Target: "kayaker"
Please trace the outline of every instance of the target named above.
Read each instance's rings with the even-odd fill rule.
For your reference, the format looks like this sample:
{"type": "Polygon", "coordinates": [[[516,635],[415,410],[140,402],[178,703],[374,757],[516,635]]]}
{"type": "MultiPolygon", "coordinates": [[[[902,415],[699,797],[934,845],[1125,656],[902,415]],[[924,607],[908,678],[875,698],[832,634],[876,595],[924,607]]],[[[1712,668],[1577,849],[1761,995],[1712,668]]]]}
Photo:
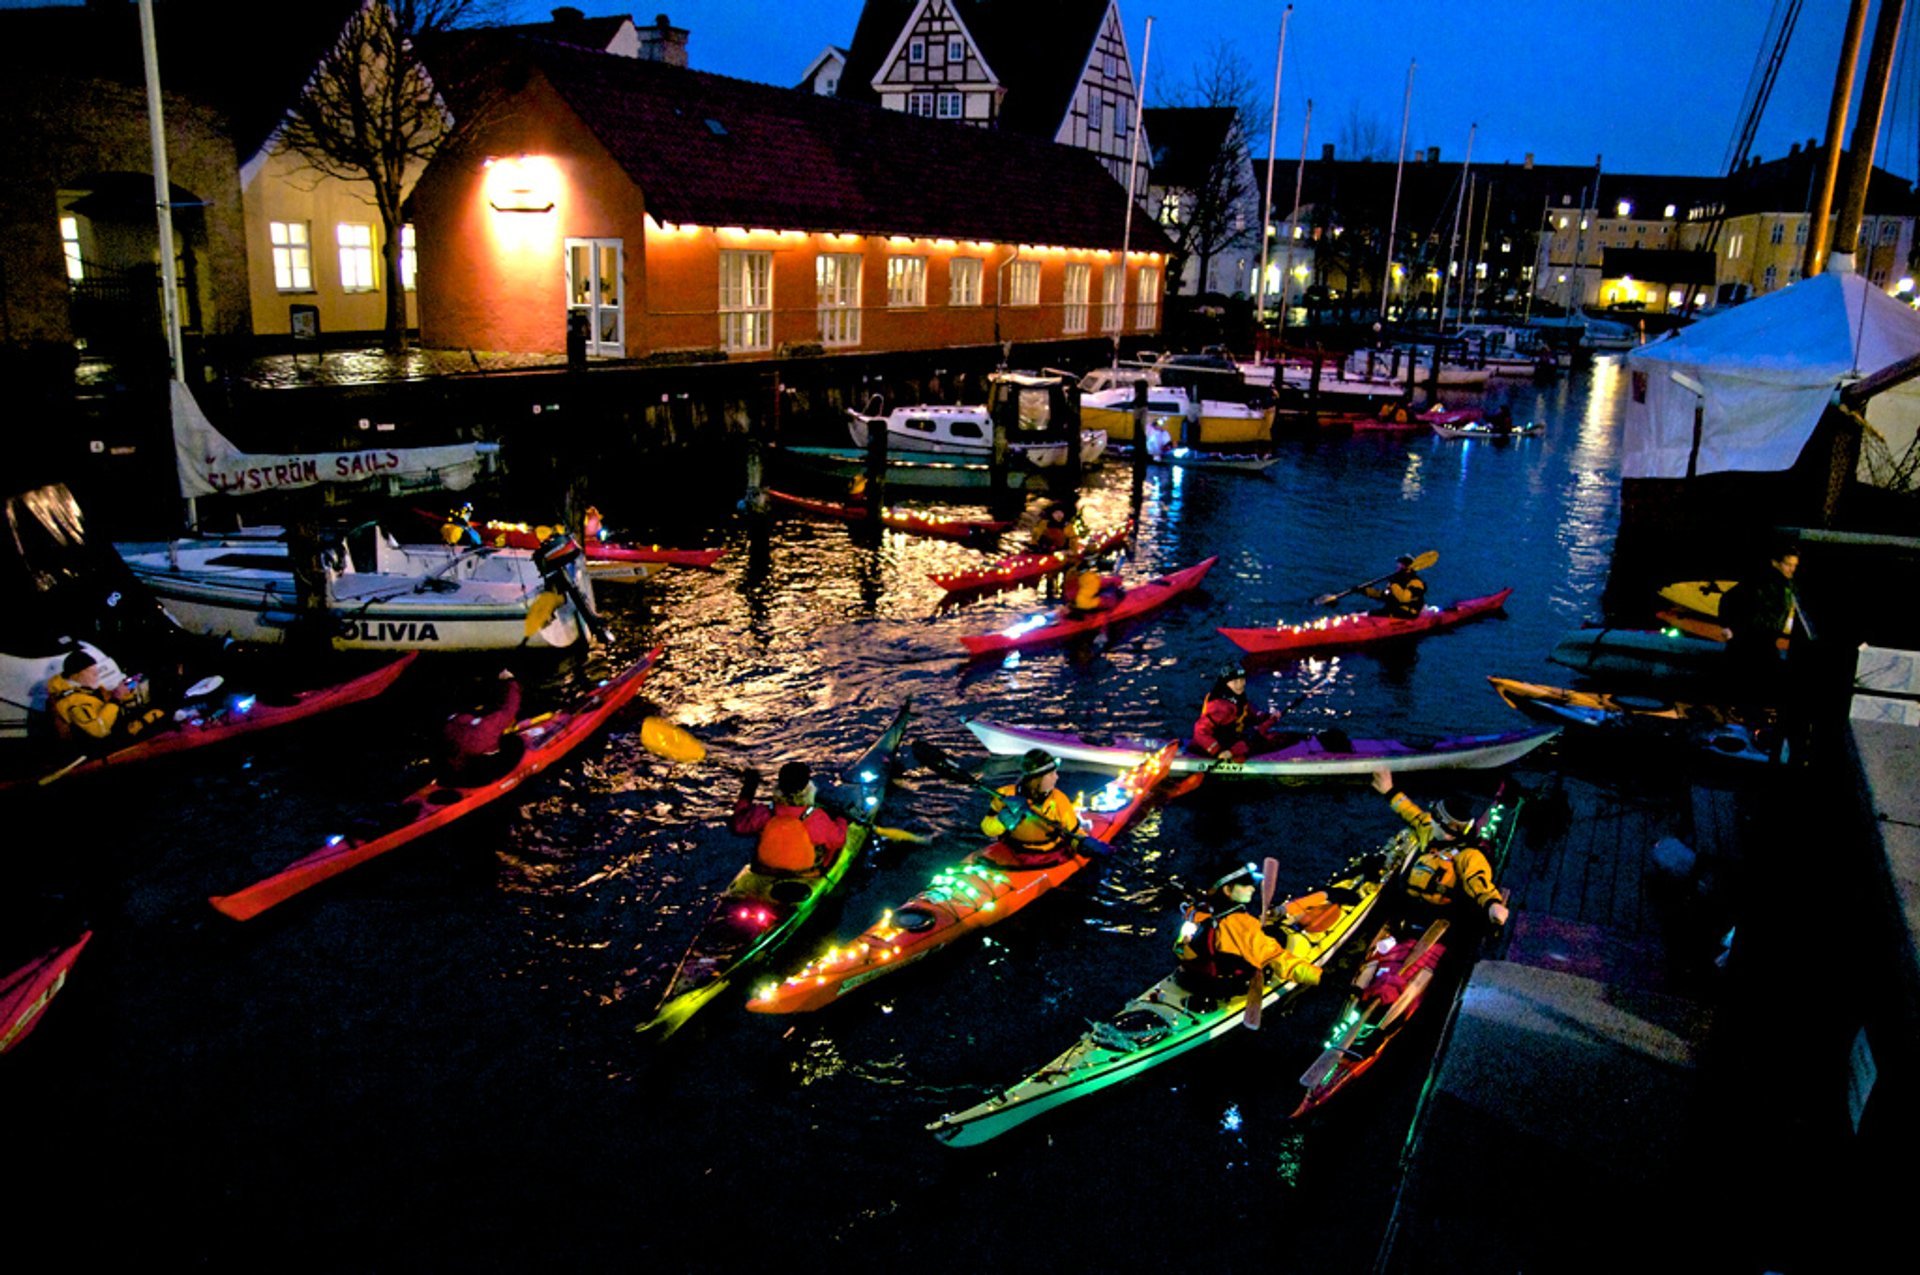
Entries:
{"type": "Polygon", "coordinates": [[[988,815],[981,820],[981,830],[997,840],[985,852],[987,858],[1002,865],[1028,867],[1063,862],[1076,850],[1070,835],[1080,830],[1080,818],[1072,801],[1058,789],[1058,759],[1041,748],[1029,749],[1022,758],[1020,780],[999,789],[988,815]]]}
{"type": "Polygon", "coordinates": [[[1488,429],[1495,434],[1504,435],[1513,433],[1513,416],[1511,406],[1503,403],[1488,416],[1488,429]]]}
{"type": "Polygon", "coordinates": [[[471,502],[449,511],[442,532],[442,539],[448,546],[460,546],[479,547],[483,542],[481,534],[474,522],[474,512],[471,502]]]}
{"type": "Polygon", "coordinates": [[[1041,554],[1063,553],[1073,547],[1078,540],[1070,512],[1064,505],[1050,504],[1045,510],[1029,541],[1030,552],[1041,554]]]}
{"type": "Polygon", "coordinates": [[[1469,908],[1484,915],[1495,926],[1504,925],[1510,915],[1493,877],[1493,868],[1484,851],[1471,837],[1472,822],[1452,817],[1442,802],[1430,813],[1394,786],[1390,770],[1383,768],[1374,770],[1371,783],[1376,791],[1388,797],[1393,809],[1410,827],[1431,829],[1430,839],[1402,876],[1403,890],[1398,910],[1430,919],[1451,911],[1469,908]]]}
{"type": "Polygon", "coordinates": [[[1254,712],[1246,695],[1247,671],[1235,662],[1222,667],[1192,729],[1191,751],[1210,757],[1230,756],[1235,760],[1245,760],[1249,755],[1285,747],[1304,738],[1301,732],[1281,732],[1278,717],[1273,714],[1254,712]]]}
{"type": "Polygon", "coordinates": [[[112,659],[97,649],[74,648],[65,658],[60,671],[47,684],[48,703],[58,735],[83,742],[104,743],[119,734],[132,738],[166,716],[164,709],[148,708],[146,687],[140,676],[127,677],[112,659]]]}
{"type": "Polygon", "coordinates": [[[1396,558],[1396,570],[1381,586],[1362,586],[1356,591],[1364,596],[1382,602],[1383,606],[1373,614],[1386,618],[1407,619],[1418,617],[1424,609],[1427,586],[1413,566],[1414,556],[1403,553],[1396,558]]]}
{"type": "Polygon", "coordinates": [[[1214,883],[1203,902],[1185,907],[1175,946],[1181,983],[1194,992],[1218,997],[1246,992],[1256,969],[1274,968],[1280,979],[1308,986],[1319,985],[1322,970],[1310,961],[1297,955],[1264,927],[1252,901],[1262,883],[1259,870],[1249,863],[1214,883]]]}
{"type": "Polygon", "coordinates": [[[524,743],[509,731],[518,719],[522,700],[522,689],[510,670],[502,669],[482,699],[449,716],[443,727],[443,780],[454,786],[472,788],[489,783],[510,771],[524,753],[524,743]]]}
{"type": "Polygon", "coordinates": [[[1145,428],[1147,453],[1151,459],[1158,461],[1166,459],[1173,448],[1173,436],[1159,417],[1149,417],[1145,428]]]}
{"type": "Polygon", "coordinates": [[[758,871],[781,876],[816,876],[825,870],[846,844],[849,821],[824,809],[807,763],[795,761],[784,764],[776,775],[776,795],[772,803],[760,804],[753,801],[763,777],[758,770],[747,768],[742,775],[742,786],[733,811],[731,826],[735,834],[757,837],[754,865],[758,871]]]}

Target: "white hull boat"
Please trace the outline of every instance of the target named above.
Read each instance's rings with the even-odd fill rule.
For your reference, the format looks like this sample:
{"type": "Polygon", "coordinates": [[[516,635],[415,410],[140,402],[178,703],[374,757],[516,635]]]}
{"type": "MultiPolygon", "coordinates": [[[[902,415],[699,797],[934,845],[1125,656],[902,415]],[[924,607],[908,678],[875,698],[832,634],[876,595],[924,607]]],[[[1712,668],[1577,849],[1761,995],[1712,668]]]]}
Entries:
{"type": "MultiPolygon", "coordinates": [[[[873,428],[886,427],[890,448],[913,452],[960,456],[975,461],[989,460],[992,452],[992,422],[986,408],[954,405],[930,405],[899,408],[884,416],[848,411],[850,436],[855,447],[867,448],[873,428]]],[[[1008,448],[1030,468],[1041,469],[1064,465],[1068,455],[1064,440],[1042,442],[1010,441],[1008,448]]],[[[1090,467],[1101,462],[1108,442],[1107,434],[1098,428],[1081,430],[1080,464],[1090,467]]]]}

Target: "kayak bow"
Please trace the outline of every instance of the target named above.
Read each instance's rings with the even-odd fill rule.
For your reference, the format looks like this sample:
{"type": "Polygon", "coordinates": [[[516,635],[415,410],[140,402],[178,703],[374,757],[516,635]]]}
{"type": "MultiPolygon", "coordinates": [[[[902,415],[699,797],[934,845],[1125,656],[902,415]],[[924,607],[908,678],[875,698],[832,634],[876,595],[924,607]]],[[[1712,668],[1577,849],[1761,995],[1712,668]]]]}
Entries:
{"type": "Polygon", "coordinates": [[[1025,620],[1001,632],[981,636],[965,635],[959,639],[971,656],[983,656],[1018,649],[1029,649],[1065,641],[1153,611],[1196,587],[1219,559],[1215,555],[1189,568],[1130,587],[1114,606],[1080,618],[1067,618],[1063,612],[1055,612],[1049,623],[1047,617],[1033,617],[1041,623],[1025,620]]]}

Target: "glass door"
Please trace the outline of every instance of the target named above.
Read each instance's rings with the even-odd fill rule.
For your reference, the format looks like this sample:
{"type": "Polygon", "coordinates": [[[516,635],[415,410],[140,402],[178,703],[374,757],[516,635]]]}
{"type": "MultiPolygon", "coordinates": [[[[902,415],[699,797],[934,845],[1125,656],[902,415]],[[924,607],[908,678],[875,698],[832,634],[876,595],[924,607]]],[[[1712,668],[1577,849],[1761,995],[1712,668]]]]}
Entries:
{"type": "Polygon", "coordinates": [[[586,318],[587,353],[591,355],[621,356],[625,354],[622,284],[622,241],[617,239],[570,239],[565,242],[569,323],[577,312],[586,318]]]}

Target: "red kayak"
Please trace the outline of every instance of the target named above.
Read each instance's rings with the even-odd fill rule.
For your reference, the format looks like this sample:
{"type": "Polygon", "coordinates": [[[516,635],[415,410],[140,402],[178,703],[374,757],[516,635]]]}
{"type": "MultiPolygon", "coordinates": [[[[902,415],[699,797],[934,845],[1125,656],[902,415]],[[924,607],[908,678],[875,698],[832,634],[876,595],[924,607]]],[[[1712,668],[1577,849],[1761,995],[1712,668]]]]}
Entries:
{"type": "Polygon", "coordinates": [[[1098,555],[1124,542],[1130,529],[1123,527],[1089,538],[1078,555],[1067,552],[1018,554],[1002,558],[986,567],[971,571],[931,575],[933,581],[949,592],[1008,588],[1062,572],[1080,557],[1098,555]]]}
{"type": "Polygon", "coordinates": [[[31,1033],[48,1004],[64,985],[68,970],[93,936],[90,930],[83,933],[75,943],[63,949],[54,949],[0,979],[0,1054],[10,1050],[31,1033]]]}
{"type": "MultiPolygon", "coordinates": [[[[1010,530],[1015,524],[1011,521],[939,519],[896,509],[890,509],[882,512],[881,521],[886,528],[907,533],[954,540],[968,540],[996,536],[1010,530]]],[[[803,497],[769,489],[764,493],[772,500],[796,508],[849,522],[867,522],[870,516],[865,505],[840,503],[803,497]]]]}
{"type": "Polygon", "coordinates": [[[1349,647],[1443,630],[1501,610],[1513,590],[1509,587],[1494,594],[1460,601],[1443,608],[1426,608],[1417,618],[1397,619],[1365,613],[1351,613],[1293,625],[1283,624],[1274,628],[1219,628],[1219,632],[1244,650],[1254,654],[1286,653],[1290,655],[1330,648],[1349,647]]]}
{"type": "Polygon", "coordinates": [[[1181,571],[1129,588],[1114,606],[1080,618],[1067,618],[1064,611],[1033,617],[1000,632],[981,636],[963,636],[959,639],[971,656],[979,656],[1055,643],[1100,630],[1118,622],[1148,613],[1196,587],[1218,560],[1216,555],[1181,571]]]}
{"type": "MultiPolygon", "coordinates": [[[[591,560],[653,563],[710,568],[724,555],[725,549],[687,550],[648,546],[629,545],[588,537],[583,539],[585,555],[591,560]]],[[[471,523],[487,545],[530,550],[538,548],[540,542],[533,525],[488,520],[471,523]]],[[[447,520],[428,511],[415,509],[419,516],[443,524],[447,520]]]]}
{"type": "Polygon", "coordinates": [[[262,704],[252,695],[229,695],[222,707],[185,721],[171,721],[151,729],[151,733],[116,750],[63,769],[0,777],[0,791],[35,782],[46,784],[57,779],[84,776],[110,767],[148,760],[245,736],[375,698],[389,689],[420,652],[411,651],[372,672],[332,686],[302,691],[286,704],[262,704]]]}
{"type": "Polygon", "coordinates": [[[209,898],[215,909],[237,920],[246,920],[327,879],[414,840],[500,798],[566,755],[635,695],[664,648],[657,647],[623,674],[601,682],[570,707],[524,720],[512,729],[526,747],[520,759],[507,774],[471,789],[431,781],[393,809],[399,821],[390,829],[365,839],[335,834],[320,848],[280,872],[232,894],[209,898]]]}

